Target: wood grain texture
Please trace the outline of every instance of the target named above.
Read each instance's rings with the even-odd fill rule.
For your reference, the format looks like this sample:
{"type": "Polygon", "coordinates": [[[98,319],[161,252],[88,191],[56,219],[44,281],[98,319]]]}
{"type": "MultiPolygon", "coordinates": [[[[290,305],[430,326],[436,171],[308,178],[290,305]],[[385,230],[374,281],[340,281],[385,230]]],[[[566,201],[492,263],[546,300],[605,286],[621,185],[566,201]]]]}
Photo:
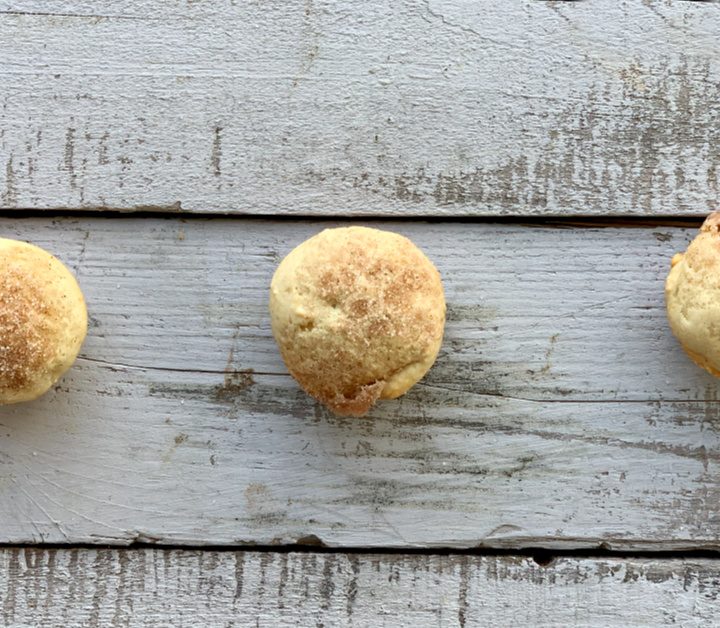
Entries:
{"type": "Polygon", "coordinates": [[[688,627],[713,625],[720,610],[719,593],[720,569],[714,560],[559,559],[545,568],[521,557],[423,556],[355,554],[277,554],[242,552],[135,550],[26,550],[0,549],[0,619],[5,627],[156,627],[213,626],[422,626],[467,628],[471,626],[576,626],[603,628],[613,625],[657,627],[675,625],[688,627]]]}
{"type": "Polygon", "coordinates": [[[673,0],[595,0],[583,2],[467,2],[460,0],[236,2],[101,0],[74,8],[64,0],[6,1],[0,3],[0,206],[7,208],[63,208],[334,215],[661,214],[702,214],[717,205],[720,150],[718,117],[720,12],[716,3],[673,0]]]}
{"type": "Polygon", "coordinates": [[[282,254],[327,223],[251,220],[45,219],[0,220],[2,235],[28,239],[53,251],[76,270],[88,301],[93,326],[78,363],[51,393],[35,402],[0,409],[0,542],[123,543],[139,540],[186,544],[324,543],[337,546],[444,546],[665,548],[718,547],[719,384],[687,360],[668,331],[664,316],[662,285],[672,253],[682,248],[693,233],[683,229],[538,229],[480,224],[373,223],[411,236],[436,262],[444,278],[449,309],[446,337],[437,363],[425,380],[400,400],[381,403],[367,420],[334,419],[310,400],[286,374],[270,334],[266,309],[269,280],[282,254]]]}

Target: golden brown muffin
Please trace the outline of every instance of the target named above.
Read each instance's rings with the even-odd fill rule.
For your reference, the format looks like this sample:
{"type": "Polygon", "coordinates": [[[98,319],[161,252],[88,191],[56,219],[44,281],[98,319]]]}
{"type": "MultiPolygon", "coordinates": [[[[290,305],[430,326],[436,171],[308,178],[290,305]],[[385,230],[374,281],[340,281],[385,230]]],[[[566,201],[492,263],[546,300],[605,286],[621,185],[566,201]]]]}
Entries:
{"type": "Polygon", "coordinates": [[[380,398],[394,398],[403,394],[425,374],[436,359],[442,340],[446,308],[440,275],[428,258],[407,238],[394,233],[363,227],[326,229],[295,248],[279,265],[271,283],[270,306],[273,332],[287,367],[303,388],[338,415],[362,416],[380,398]]]}
{"type": "Polygon", "coordinates": [[[87,314],[83,295],[74,277],[62,263],[44,250],[26,243],[0,238],[0,404],[8,404],[36,399],[50,388],[75,361],[87,331],[87,314]]]}
{"type": "Polygon", "coordinates": [[[665,289],[668,320],[673,332],[690,358],[697,364],[715,376],[720,377],[720,213],[715,212],[706,219],[697,235],[684,254],[676,254],[672,259],[670,272],[667,278],[665,289]]]}

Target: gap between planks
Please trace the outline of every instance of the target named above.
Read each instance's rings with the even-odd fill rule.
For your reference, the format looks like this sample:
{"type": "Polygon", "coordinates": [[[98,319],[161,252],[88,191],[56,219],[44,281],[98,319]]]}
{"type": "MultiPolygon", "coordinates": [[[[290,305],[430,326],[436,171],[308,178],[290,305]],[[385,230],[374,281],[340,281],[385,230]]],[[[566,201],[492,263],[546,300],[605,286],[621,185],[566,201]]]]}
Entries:
{"type": "Polygon", "coordinates": [[[275,545],[192,545],[172,544],[142,541],[136,541],[124,546],[82,543],[0,543],[0,550],[21,551],[27,550],[58,551],[82,550],[95,551],[109,550],[121,552],[135,552],[149,550],[188,552],[291,554],[348,555],[413,556],[458,556],[500,558],[505,557],[530,559],[540,566],[549,566],[556,560],[566,558],[581,560],[593,560],[616,559],[631,561],[640,560],[686,560],[699,559],[720,561],[720,549],[652,550],[615,550],[604,542],[593,548],[565,549],[550,549],[541,547],[507,548],[478,547],[474,548],[430,547],[397,547],[377,546],[333,547],[325,545],[320,539],[311,535],[302,543],[275,545]]]}
{"type": "Polygon", "coordinates": [[[709,212],[699,212],[696,217],[685,215],[672,216],[654,215],[645,216],[623,215],[594,216],[585,214],[532,216],[491,214],[468,216],[434,216],[408,213],[388,216],[382,215],[339,212],[335,215],[325,215],[295,214],[291,215],[230,213],[224,212],[186,212],[175,206],[161,207],[143,207],[137,209],[111,208],[102,207],[95,210],[75,208],[57,208],[49,209],[0,207],[0,218],[24,219],[37,218],[78,218],[87,219],[102,218],[119,220],[138,219],[179,219],[183,221],[205,221],[216,219],[258,222],[272,220],[300,223],[310,221],[320,223],[354,222],[371,223],[405,222],[440,223],[455,223],[512,225],[531,228],[647,228],[656,227],[699,228],[709,212]]]}

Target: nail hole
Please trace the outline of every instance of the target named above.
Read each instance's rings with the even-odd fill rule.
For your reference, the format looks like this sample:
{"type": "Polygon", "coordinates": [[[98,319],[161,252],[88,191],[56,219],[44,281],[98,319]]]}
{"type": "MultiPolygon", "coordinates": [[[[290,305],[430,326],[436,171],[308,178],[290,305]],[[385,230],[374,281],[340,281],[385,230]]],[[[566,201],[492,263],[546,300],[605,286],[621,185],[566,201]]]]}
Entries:
{"type": "Polygon", "coordinates": [[[532,559],[539,567],[547,567],[551,565],[555,561],[555,557],[550,552],[546,551],[539,551],[532,555],[532,559]]]}

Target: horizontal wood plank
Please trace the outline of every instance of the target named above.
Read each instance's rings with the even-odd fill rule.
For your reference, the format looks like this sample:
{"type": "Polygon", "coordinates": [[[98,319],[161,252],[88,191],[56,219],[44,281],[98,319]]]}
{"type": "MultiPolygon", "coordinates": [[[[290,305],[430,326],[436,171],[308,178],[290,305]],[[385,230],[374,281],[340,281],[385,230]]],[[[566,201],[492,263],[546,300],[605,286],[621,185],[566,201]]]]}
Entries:
{"type": "Polygon", "coordinates": [[[157,550],[73,550],[0,549],[0,619],[7,626],[103,626],[124,627],[197,626],[200,617],[206,626],[449,626],[578,626],[603,628],[612,625],[657,627],[675,625],[690,627],[713,625],[720,610],[718,596],[719,566],[715,560],[582,559],[562,558],[543,568],[524,557],[423,556],[354,554],[274,554],[270,553],[157,550]]]}
{"type": "Polygon", "coordinates": [[[100,0],[76,9],[63,0],[7,1],[0,4],[0,207],[233,212],[252,214],[377,215],[703,214],[717,204],[720,131],[717,121],[720,69],[716,52],[720,15],[715,3],[672,0],[471,3],[459,0],[238,2],[100,0]]]}
{"type": "MultiPolygon", "coordinates": [[[[446,335],[439,359],[426,382],[469,392],[528,400],[601,401],[714,401],[715,380],[690,363],[669,331],[664,310],[664,284],[673,254],[685,249],[697,230],[682,228],[540,228],[517,225],[372,221],[361,224],[397,231],[416,241],[442,272],[448,308],[446,335]]],[[[227,369],[277,375],[287,373],[271,336],[268,311],[269,283],[278,263],[294,246],[325,228],[353,223],[317,221],[281,221],[250,219],[154,219],[0,218],[0,232],[6,237],[29,240],[58,254],[77,274],[88,299],[92,328],[82,356],[119,366],[222,373],[227,369]]]]}
{"type": "Polygon", "coordinates": [[[29,239],[55,252],[76,271],[88,299],[92,325],[79,362],[51,393],[33,403],[0,408],[0,542],[129,543],[138,540],[185,544],[325,543],[336,546],[442,546],[671,548],[717,547],[720,524],[714,504],[720,499],[717,382],[685,359],[665,324],[662,285],[670,257],[693,235],[687,229],[551,229],[460,223],[373,223],[411,236],[436,262],[445,280],[450,315],[443,350],[429,376],[400,400],[381,403],[366,420],[337,419],[320,408],[286,375],[269,330],[266,295],[273,268],[292,246],[329,223],[254,220],[44,219],[0,220],[2,235],[29,239]]]}

